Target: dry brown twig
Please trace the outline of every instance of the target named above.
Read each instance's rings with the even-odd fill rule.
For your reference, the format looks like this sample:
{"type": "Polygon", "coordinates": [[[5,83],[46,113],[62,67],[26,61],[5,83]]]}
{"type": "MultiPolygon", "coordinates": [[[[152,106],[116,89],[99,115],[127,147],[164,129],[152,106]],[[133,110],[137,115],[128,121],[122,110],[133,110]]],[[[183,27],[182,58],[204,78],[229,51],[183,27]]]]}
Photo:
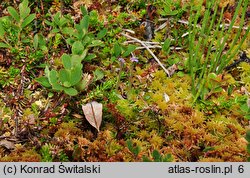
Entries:
{"type": "MultiPolygon", "coordinates": [[[[187,25],[189,25],[189,21],[183,20],[179,20],[176,22],[181,23],[187,25]]],[[[159,19],[159,21],[168,21],[170,19],[166,18],[163,18],[159,19]]],[[[229,24],[221,24],[220,27],[221,29],[223,26],[228,27],[231,25],[229,24]]],[[[235,26],[232,26],[232,28],[238,29],[241,27],[237,26],[233,25],[235,26]]],[[[241,29],[247,30],[248,28],[249,27],[244,27],[241,29]]],[[[202,26],[198,25],[195,27],[202,28],[200,27],[202,26]]],[[[165,26],[163,25],[167,22],[165,22],[161,25],[165,26]]]]}
{"type": "Polygon", "coordinates": [[[124,33],[121,33],[121,35],[122,35],[139,43],[144,47],[147,49],[147,50],[152,56],[164,71],[168,76],[168,77],[172,77],[171,76],[169,72],[163,65],[157,57],[144,42],[136,38],[124,33]]]}
{"type": "MultiPolygon", "coordinates": [[[[155,45],[153,46],[152,47],[151,45],[147,47],[151,49],[156,49],[157,48],[162,49],[162,46],[155,45]]],[[[170,50],[180,50],[184,48],[181,47],[170,47],[170,50]]],[[[135,49],[145,49],[145,47],[143,46],[142,47],[138,47],[135,49]]]]}
{"type": "MultiPolygon", "coordinates": [[[[141,41],[144,43],[149,47],[147,48],[157,48],[162,49],[162,46],[159,45],[162,45],[164,44],[164,42],[155,42],[145,41],[141,41]]],[[[122,44],[137,43],[138,43],[138,41],[132,40],[128,40],[130,41],[126,41],[122,44]]],[[[180,50],[184,48],[180,47],[176,47],[172,46],[171,48],[170,46],[170,50],[180,50]]],[[[135,48],[137,49],[145,49],[145,47],[143,46],[139,47],[135,48]]]]}

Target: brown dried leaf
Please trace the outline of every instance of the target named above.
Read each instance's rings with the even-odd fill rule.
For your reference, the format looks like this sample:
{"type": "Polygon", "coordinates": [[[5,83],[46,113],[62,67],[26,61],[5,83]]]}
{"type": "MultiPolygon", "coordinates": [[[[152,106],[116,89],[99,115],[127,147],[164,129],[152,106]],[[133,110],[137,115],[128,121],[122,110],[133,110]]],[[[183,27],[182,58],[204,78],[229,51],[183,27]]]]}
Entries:
{"type": "Polygon", "coordinates": [[[0,142],[0,146],[2,146],[9,150],[12,149],[14,149],[15,145],[14,143],[7,140],[1,140],[0,142]]]}
{"type": "Polygon", "coordinates": [[[34,114],[30,114],[28,117],[28,122],[30,125],[34,125],[36,121],[36,118],[34,114]]]}
{"type": "Polygon", "coordinates": [[[102,121],[102,104],[95,101],[91,102],[86,104],[87,105],[82,105],[82,109],[86,118],[89,123],[99,131],[100,126],[102,121]]]}
{"type": "Polygon", "coordinates": [[[82,117],[84,116],[74,113],[76,114],[72,114],[75,118],[80,119],[84,118],[82,117]]]}
{"type": "Polygon", "coordinates": [[[173,65],[167,68],[168,72],[169,72],[169,76],[171,76],[176,72],[174,71],[178,70],[178,66],[175,64],[173,64],[173,65]]]}

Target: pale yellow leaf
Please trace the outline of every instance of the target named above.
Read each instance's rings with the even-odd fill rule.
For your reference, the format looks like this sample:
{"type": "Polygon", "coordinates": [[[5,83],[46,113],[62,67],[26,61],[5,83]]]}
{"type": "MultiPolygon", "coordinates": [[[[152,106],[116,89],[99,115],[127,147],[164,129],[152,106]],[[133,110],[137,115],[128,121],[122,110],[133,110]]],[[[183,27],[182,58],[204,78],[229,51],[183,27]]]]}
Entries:
{"type": "Polygon", "coordinates": [[[86,104],[87,105],[82,105],[82,109],[86,118],[89,123],[99,131],[100,126],[102,121],[102,106],[103,108],[102,104],[95,101],[91,102],[86,104]]]}

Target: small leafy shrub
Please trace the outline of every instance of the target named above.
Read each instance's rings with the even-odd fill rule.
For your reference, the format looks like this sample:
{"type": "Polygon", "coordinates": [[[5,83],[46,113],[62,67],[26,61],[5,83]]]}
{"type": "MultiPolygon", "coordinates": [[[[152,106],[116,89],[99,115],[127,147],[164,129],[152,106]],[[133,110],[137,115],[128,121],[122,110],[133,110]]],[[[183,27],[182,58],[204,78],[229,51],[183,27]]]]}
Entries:
{"type": "Polygon", "coordinates": [[[174,16],[181,17],[183,13],[187,11],[187,9],[186,9],[189,4],[190,3],[186,3],[182,8],[181,3],[181,1],[174,1],[170,0],[166,0],[164,1],[160,1],[160,3],[164,3],[163,8],[161,11],[161,15],[164,16],[170,16],[168,15],[174,16]]]}
{"type": "MultiPolygon", "coordinates": [[[[81,8],[82,12],[84,15],[83,19],[81,20],[79,24],[74,24],[74,28],[65,26],[68,21],[65,17],[58,13],[54,16],[54,21],[50,23],[46,22],[53,27],[52,33],[57,33],[61,32],[67,37],[66,41],[71,47],[71,55],[67,54],[63,54],[61,58],[63,66],[63,68],[58,71],[54,69],[50,70],[48,66],[45,69],[45,76],[36,79],[39,83],[43,85],[44,87],[51,88],[55,91],[60,92],[62,91],[71,96],[78,95],[79,91],[83,91],[87,86],[89,84],[83,76],[83,69],[82,61],[89,61],[97,56],[89,52],[90,48],[93,47],[99,46],[103,43],[100,39],[104,37],[107,31],[106,29],[101,30],[95,37],[91,32],[88,32],[89,26],[89,17],[85,8],[81,8]]],[[[95,75],[94,80],[100,80],[103,76],[101,71],[95,71],[95,75]]]]}
{"type": "Polygon", "coordinates": [[[6,16],[1,18],[0,25],[0,38],[2,42],[0,43],[0,47],[4,48],[8,48],[14,50],[14,49],[18,50],[21,46],[20,47],[21,43],[23,43],[27,42],[27,36],[21,33],[22,32],[27,29],[28,25],[35,19],[35,14],[30,14],[31,9],[28,6],[28,0],[24,0],[23,2],[19,4],[19,11],[16,11],[13,7],[9,6],[7,9],[10,15],[11,16],[6,16]]]}
{"type": "Polygon", "coordinates": [[[86,8],[82,6],[80,9],[83,16],[79,23],[76,23],[72,22],[71,17],[70,15],[65,16],[58,12],[54,15],[51,22],[47,20],[46,24],[52,27],[52,29],[50,33],[51,35],[49,36],[54,36],[61,39],[61,38],[65,39],[65,42],[72,47],[71,51],[73,55],[84,55],[81,57],[83,57],[85,61],[92,61],[90,60],[96,57],[96,55],[90,52],[89,49],[93,47],[102,46],[102,42],[101,39],[106,35],[107,31],[108,30],[104,28],[99,30],[98,34],[93,34],[95,33],[89,31],[91,22],[90,23],[91,17],[86,8]]]}
{"type": "Polygon", "coordinates": [[[37,79],[36,80],[44,86],[48,88],[51,88],[56,91],[63,91],[67,94],[71,96],[74,96],[78,94],[78,92],[76,88],[76,86],[81,87],[80,84],[81,79],[82,81],[82,69],[81,58],[78,56],[72,56],[64,54],[62,57],[62,60],[64,68],[57,71],[53,69],[51,70],[50,71],[48,67],[45,68],[45,76],[43,76],[37,79]]]}
{"type": "Polygon", "coordinates": [[[7,9],[10,15],[11,16],[5,16],[0,18],[0,48],[8,48],[12,54],[16,55],[19,58],[24,60],[27,55],[28,57],[28,53],[29,52],[25,51],[25,47],[30,46],[32,46],[29,44],[33,41],[33,37],[29,34],[33,34],[31,32],[32,28],[30,28],[31,26],[31,22],[35,19],[36,15],[35,13],[30,14],[31,10],[28,5],[29,1],[28,0],[24,0],[23,2],[19,4],[19,11],[15,10],[11,5],[7,9]]]}
{"type": "Polygon", "coordinates": [[[114,44],[113,53],[114,57],[117,59],[120,57],[128,57],[136,48],[136,46],[134,45],[128,45],[127,47],[123,46],[119,45],[121,44],[116,43],[114,44]]]}

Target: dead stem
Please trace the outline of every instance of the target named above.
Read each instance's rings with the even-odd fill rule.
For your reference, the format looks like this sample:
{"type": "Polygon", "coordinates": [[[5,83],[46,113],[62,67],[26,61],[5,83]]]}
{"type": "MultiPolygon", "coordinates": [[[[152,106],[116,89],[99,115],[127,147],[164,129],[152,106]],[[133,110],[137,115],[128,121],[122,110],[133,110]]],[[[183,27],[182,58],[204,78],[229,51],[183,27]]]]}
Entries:
{"type": "Polygon", "coordinates": [[[144,42],[136,38],[124,33],[121,33],[122,35],[130,39],[134,40],[138,42],[146,48],[156,61],[162,68],[168,76],[169,78],[170,76],[169,71],[166,69],[160,61],[150,49],[144,42]]]}

